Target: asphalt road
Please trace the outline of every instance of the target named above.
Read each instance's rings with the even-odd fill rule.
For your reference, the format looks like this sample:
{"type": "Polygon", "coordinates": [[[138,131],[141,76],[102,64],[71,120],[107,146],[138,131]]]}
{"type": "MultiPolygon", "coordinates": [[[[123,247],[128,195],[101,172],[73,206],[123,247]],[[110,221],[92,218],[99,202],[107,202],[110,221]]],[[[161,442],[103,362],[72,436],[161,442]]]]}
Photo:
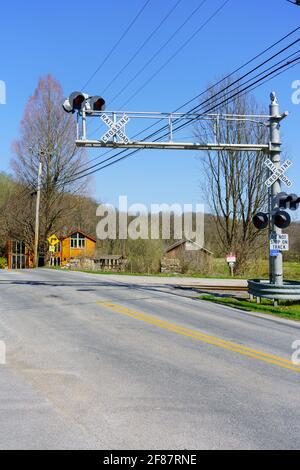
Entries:
{"type": "Polygon", "coordinates": [[[178,289],[158,278],[156,283],[130,278],[41,269],[43,270],[0,272],[0,339],[6,343],[6,365],[0,365],[0,449],[7,449],[211,449],[300,449],[300,368],[291,362],[292,342],[300,339],[300,324],[257,314],[250,314],[203,302],[192,297],[195,293],[178,289]]]}

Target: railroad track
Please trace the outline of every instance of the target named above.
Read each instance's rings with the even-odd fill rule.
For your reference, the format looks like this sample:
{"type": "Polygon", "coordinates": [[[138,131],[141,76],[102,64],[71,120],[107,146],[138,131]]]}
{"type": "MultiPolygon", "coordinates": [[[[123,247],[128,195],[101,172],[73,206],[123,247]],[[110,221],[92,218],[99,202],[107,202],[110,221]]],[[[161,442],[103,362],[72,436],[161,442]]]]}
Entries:
{"type": "Polygon", "coordinates": [[[189,289],[198,290],[221,291],[224,292],[228,291],[228,292],[232,291],[239,292],[247,292],[249,287],[245,286],[224,286],[206,285],[202,284],[200,285],[196,285],[192,284],[194,285],[181,285],[175,286],[182,289],[186,289],[191,290],[189,289]]]}

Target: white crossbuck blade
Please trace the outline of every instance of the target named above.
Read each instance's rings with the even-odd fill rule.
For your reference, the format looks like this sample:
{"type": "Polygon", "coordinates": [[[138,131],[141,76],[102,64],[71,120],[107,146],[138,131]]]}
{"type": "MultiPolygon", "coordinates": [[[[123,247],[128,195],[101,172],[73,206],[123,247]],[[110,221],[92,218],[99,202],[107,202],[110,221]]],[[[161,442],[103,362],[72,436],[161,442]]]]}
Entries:
{"type": "Polygon", "coordinates": [[[280,168],[277,168],[273,162],[268,158],[263,163],[270,169],[273,174],[266,180],[265,185],[268,187],[272,186],[273,183],[278,179],[280,179],[287,187],[291,187],[292,183],[289,179],[284,173],[292,164],[291,160],[286,160],[281,166],[280,168]]]}
{"type": "Polygon", "coordinates": [[[114,136],[118,136],[121,142],[126,144],[130,143],[130,141],[123,130],[122,130],[129,121],[130,119],[125,113],[119,121],[115,122],[112,121],[107,115],[108,114],[102,114],[100,117],[103,122],[111,129],[108,131],[102,136],[101,141],[105,143],[112,139],[114,136]]]}

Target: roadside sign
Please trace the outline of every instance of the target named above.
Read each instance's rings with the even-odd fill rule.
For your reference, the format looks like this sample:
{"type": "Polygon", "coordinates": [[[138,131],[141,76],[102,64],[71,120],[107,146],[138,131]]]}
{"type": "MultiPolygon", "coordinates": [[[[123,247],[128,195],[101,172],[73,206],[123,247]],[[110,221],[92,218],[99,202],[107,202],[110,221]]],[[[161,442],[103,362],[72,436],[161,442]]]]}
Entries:
{"type": "Polygon", "coordinates": [[[234,253],[229,253],[226,257],[227,264],[228,263],[236,263],[236,254],[234,253]]]}
{"type": "Polygon", "coordinates": [[[292,165],[291,161],[287,159],[280,167],[281,168],[277,168],[272,161],[268,158],[264,161],[264,163],[269,169],[272,173],[272,174],[265,182],[265,184],[268,188],[271,187],[274,182],[278,179],[280,179],[287,187],[291,187],[292,183],[286,175],[284,174],[287,169],[292,165]]]}
{"type": "Polygon", "coordinates": [[[107,115],[108,114],[102,114],[100,117],[101,119],[110,129],[102,136],[101,141],[105,143],[112,139],[115,135],[119,137],[119,142],[127,144],[131,141],[129,139],[126,135],[123,129],[124,129],[125,125],[129,122],[130,118],[124,113],[122,117],[117,122],[113,122],[107,115]]]}
{"type": "Polygon", "coordinates": [[[280,252],[279,250],[271,249],[270,250],[270,256],[273,257],[277,256],[280,252]]]}
{"type": "Polygon", "coordinates": [[[50,253],[54,253],[55,251],[55,246],[50,245],[49,247],[49,251],[50,253]]]}
{"type": "Polygon", "coordinates": [[[55,246],[58,242],[59,244],[59,240],[55,234],[51,235],[48,239],[48,241],[51,246],[55,246]]]}
{"type": "Polygon", "coordinates": [[[270,237],[270,252],[271,250],[282,251],[288,251],[289,249],[289,238],[288,234],[280,234],[272,233],[270,237]]]}

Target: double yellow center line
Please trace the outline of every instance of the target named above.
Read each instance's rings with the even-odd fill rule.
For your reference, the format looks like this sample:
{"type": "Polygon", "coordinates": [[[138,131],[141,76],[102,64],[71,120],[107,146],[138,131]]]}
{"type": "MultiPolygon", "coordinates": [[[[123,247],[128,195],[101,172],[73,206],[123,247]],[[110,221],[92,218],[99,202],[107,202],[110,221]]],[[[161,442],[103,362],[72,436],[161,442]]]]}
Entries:
{"type": "Polygon", "coordinates": [[[187,328],[168,322],[159,319],[159,318],[130,309],[118,304],[113,303],[109,301],[99,301],[96,303],[102,306],[117,313],[123,314],[127,316],[151,325],[194,339],[212,345],[226,349],[239,354],[287,369],[297,372],[300,372],[300,366],[295,365],[291,361],[266,353],[234,343],[233,342],[224,340],[220,338],[205,334],[199,331],[187,328]]]}

